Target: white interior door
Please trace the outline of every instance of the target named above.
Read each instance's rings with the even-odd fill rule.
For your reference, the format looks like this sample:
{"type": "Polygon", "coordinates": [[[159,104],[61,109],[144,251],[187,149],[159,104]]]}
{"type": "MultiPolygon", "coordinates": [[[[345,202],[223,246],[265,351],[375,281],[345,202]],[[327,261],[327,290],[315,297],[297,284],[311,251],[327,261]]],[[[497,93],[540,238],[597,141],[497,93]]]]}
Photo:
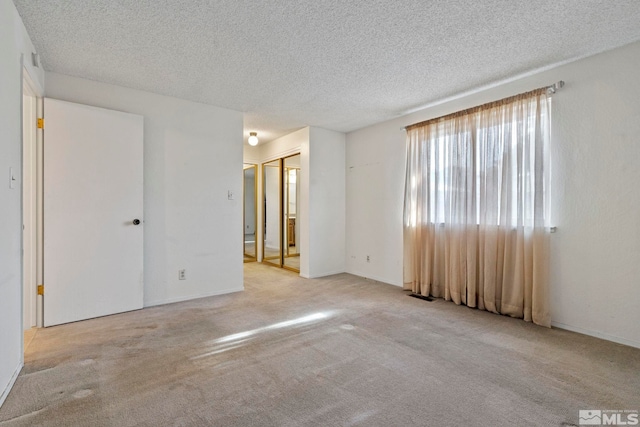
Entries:
{"type": "Polygon", "coordinates": [[[45,98],[44,164],[44,325],[49,326],[138,309],[143,305],[143,116],[45,98]]]}

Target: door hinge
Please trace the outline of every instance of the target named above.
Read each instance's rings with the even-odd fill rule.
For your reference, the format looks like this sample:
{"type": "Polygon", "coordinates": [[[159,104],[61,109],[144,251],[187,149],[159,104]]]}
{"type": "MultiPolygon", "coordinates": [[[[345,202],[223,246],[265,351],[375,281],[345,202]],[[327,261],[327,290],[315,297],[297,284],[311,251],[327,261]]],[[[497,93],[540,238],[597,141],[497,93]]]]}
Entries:
{"type": "Polygon", "coordinates": [[[38,118],[37,121],[37,128],[40,129],[44,129],[44,119],[42,118],[38,118]]]}
{"type": "Polygon", "coordinates": [[[44,295],[44,285],[38,285],[37,288],[37,295],[44,295]]]}

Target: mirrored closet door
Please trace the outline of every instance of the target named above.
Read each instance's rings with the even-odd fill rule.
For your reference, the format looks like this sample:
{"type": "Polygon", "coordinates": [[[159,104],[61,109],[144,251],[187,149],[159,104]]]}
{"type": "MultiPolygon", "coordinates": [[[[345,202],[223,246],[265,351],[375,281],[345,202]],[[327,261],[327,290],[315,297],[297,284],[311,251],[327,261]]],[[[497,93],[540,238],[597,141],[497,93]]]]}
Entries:
{"type": "Polygon", "coordinates": [[[244,164],[243,191],[243,209],[244,213],[243,217],[244,241],[243,249],[244,255],[244,262],[251,262],[257,260],[256,227],[257,229],[257,165],[251,164],[244,164]]]}
{"type": "Polygon", "coordinates": [[[300,234],[299,230],[300,224],[299,218],[300,180],[300,154],[283,159],[283,182],[284,186],[283,191],[284,199],[283,222],[282,226],[284,247],[283,254],[283,267],[300,272],[300,255],[299,251],[300,245],[300,234]]]}
{"type": "Polygon", "coordinates": [[[263,215],[263,262],[272,264],[281,267],[281,251],[282,247],[280,225],[280,219],[282,214],[281,203],[281,184],[280,180],[281,158],[268,163],[263,164],[263,200],[264,204],[263,215]]]}
{"type": "Polygon", "coordinates": [[[300,153],[295,155],[279,159],[263,164],[263,198],[264,202],[263,233],[263,261],[270,264],[297,272],[300,272],[300,222],[299,218],[300,208],[300,153]]]}

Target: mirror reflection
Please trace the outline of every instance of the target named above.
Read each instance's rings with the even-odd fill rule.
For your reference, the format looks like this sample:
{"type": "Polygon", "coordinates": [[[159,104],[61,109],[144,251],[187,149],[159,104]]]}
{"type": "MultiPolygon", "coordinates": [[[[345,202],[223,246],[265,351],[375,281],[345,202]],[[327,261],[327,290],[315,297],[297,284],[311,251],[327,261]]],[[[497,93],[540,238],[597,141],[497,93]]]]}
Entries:
{"type": "Polygon", "coordinates": [[[284,189],[283,187],[284,203],[283,222],[282,226],[284,247],[283,256],[283,265],[288,268],[295,270],[299,272],[300,268],[300,255],[299,251],[300,245],[300,234],[299,230],[300,224],[299,218],[300,180],[300,155],[298,154],[284,159],[283,178],[284,189]]]}
{"type": "Polygon", "coordinates": [[[256,190],[257,165],[249,164],[244,164],[243,193],[243,209],[244,213],[243,217],[244,243],[244,262],[251,262],[257,260],[256,232],[257,219],[256,190]]]}
{"type": "Polygon", "coordinates": [[[263,164],[263,188],[264,202],[263,261],[279,266],[281,266],[281,244],[280,221],[281,211],[280,206],[281,202],[280,195],[280,159],[267,163],[263,164]]]}

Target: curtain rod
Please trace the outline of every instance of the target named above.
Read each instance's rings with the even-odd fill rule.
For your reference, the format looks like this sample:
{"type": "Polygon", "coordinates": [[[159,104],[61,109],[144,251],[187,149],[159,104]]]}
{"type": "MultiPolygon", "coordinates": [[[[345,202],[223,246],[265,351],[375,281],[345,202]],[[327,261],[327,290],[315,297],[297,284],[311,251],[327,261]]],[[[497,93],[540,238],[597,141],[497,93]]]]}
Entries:
{"type": "Polygon", "coordinates": [[[415,123],[401,128],[401,130],[405,131],[409,128],[422,125],[456,115],[489,106],[489,105],[508,100],[515,98],[519,96],[540,91],[546,91],[550,95],[555,93],[565,85],[564,81],[560,80],[560,81],[548,86],[543,87],[519,94],[507,97],[496,101],[492,101],[484,104],[459,111],[438,117],[415,123]]]}

